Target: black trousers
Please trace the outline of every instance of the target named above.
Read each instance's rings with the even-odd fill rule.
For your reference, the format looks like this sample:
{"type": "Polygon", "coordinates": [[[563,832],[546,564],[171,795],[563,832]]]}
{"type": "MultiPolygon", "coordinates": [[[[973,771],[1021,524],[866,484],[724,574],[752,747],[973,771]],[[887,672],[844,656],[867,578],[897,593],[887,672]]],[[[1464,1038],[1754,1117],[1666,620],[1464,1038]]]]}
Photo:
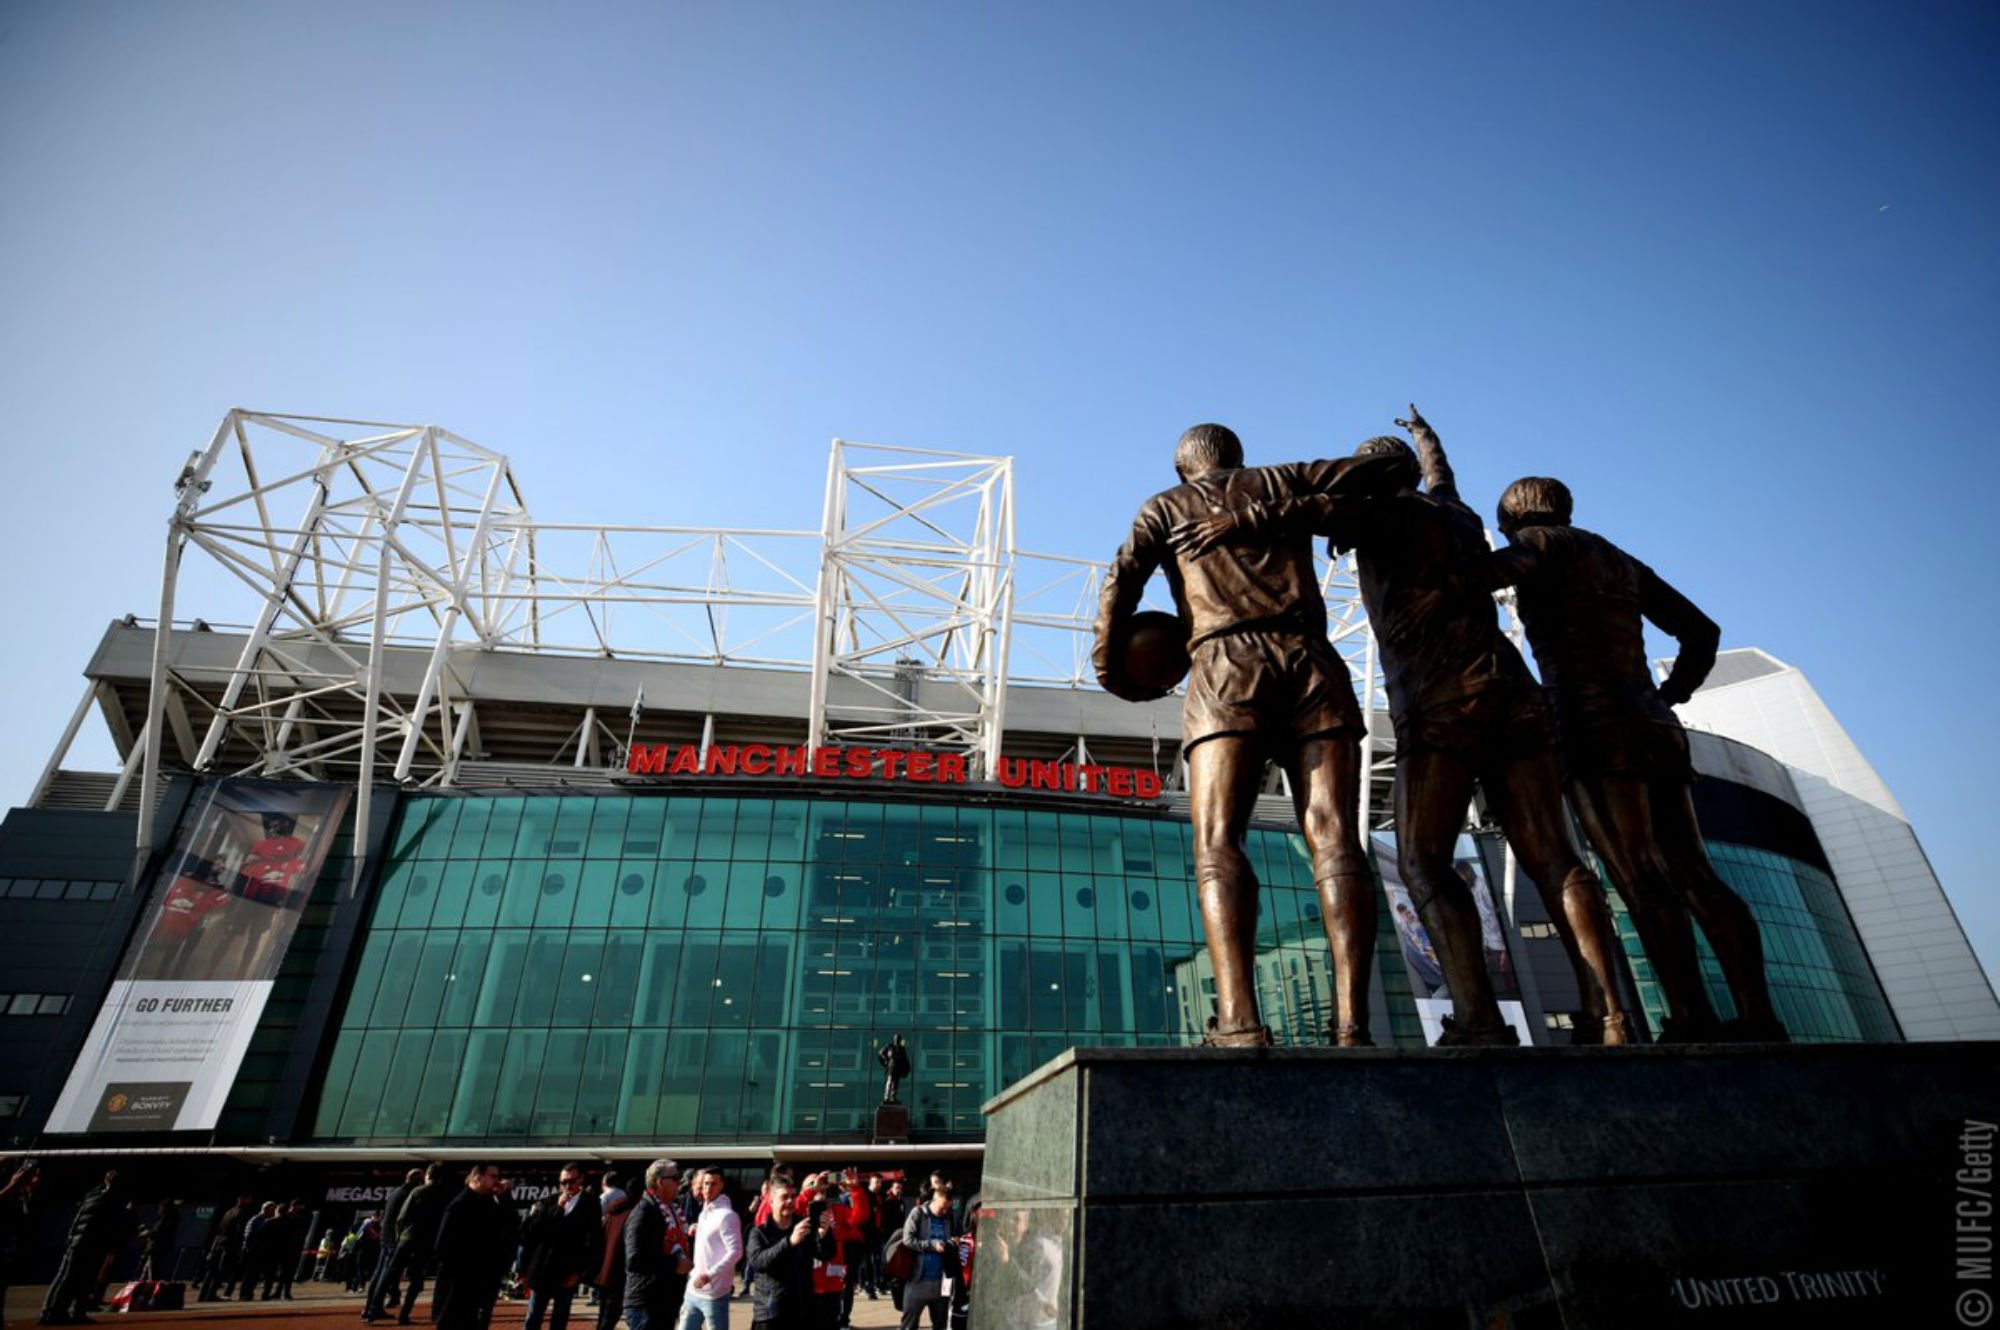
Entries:
{"type": "Polygon", "coordinates": [[[98,1286],[97,1276],[106,1253],[98,1247],[73,1244],[66,1248],[60,1265],[46,1295],[41,1314],[44,1319],[69,1319],[83,1314],[85,1304],[95,1298],[98,1286]]]}

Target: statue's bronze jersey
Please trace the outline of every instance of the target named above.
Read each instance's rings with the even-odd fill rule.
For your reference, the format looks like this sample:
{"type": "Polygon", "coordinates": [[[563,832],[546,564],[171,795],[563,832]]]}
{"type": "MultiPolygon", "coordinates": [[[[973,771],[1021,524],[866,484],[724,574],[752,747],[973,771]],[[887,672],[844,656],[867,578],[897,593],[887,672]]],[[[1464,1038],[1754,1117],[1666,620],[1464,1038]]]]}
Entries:
{"type": "Polygon", "coordinates": [[[1191,649],[1213,636],[1242,628],[1288,628],[1324,634],[1327,620],[1308,531],[1301,530],[1262,544],[1225,543],[1198,559],[1176,559],[1168,545],[1168,533],[1180,521],[1240,510],[1253,503],[1269,506],[1319,493],[1339,492],[1360,459],[1344,459],[1212,471],[1149,499],[1140,510],[1129,537],[1111,562],[1100,600],[1095,660],[1101,677],[1106,671],[1110,623],[1134,609],[1153,570],[1164,567],[1178,613],[1189,628],[1191,649]]]}
{"type": "Polygon", "coordinates": [[[1623,771],[1685,778],[1685,740],[1678,720],[1660,692],[1679,681],[1685,696],[1711,669],[1720,634],[1714,622],[1643,563],[1596,533],[1572,526],[1538,524],[1518,531],[1509,547],[1492,556],[1498,582],[1516,586],[1520,613],[1546,688],[1554,702],[1564,741],[1565,762],[1573,775],[1596,771],[1623,771]],[[1643,621],[1650,620],[1679,641],[1681,649],[1668,685],[1656,686],[1647,665],[1643,621]]]}

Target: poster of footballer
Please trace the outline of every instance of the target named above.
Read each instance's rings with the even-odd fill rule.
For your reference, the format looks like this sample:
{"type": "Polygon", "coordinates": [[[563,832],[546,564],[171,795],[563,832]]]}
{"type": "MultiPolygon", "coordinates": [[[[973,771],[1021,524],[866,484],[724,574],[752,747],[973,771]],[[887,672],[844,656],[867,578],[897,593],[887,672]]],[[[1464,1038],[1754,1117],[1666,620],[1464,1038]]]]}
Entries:
{"type": "MultiPolygon", "coordinates": [[[[1427,1043],[1434,1046],[1443,1029],[1443,1018],[1454,1011],[1435,947],[1401,876],[1394,836],[1378,832],[1371,837],[1397,940],[1427,1043]]],[[[1453,868],[1471,891],[1479,915],[1485,966],[1503,1017],[1514,1026],[1524,1047],[1532,1043],[1531,1031],[1494,893],[1471,838],[1461,836],[1456,844],[1453,868]]]]}
{"type": "Polygon", "coordinates": [[[347,787],[227,779],[205,787],[187,813],[150,889],[146,913],[48,1124],[50,1132],[198,1130],[215,1125],[350,798],[347,787]]]}

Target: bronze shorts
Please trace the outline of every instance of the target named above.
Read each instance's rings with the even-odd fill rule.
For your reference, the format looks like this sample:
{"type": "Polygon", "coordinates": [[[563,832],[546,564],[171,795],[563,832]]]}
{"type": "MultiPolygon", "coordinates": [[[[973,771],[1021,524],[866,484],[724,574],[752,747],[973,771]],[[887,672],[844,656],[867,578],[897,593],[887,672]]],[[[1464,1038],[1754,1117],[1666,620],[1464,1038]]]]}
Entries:
{"type": "Polygon", "coordinates": [[[1395,727],[1399,753],[1427,750],[1466,754],[1471,757],[1504,762],[1553,750],[1556,732],[1550,711],[1536,688],[1516,686],[1489,687],[1445,703],[1417,710],[1414,714],[1398,718],[1395,727]]]}
{"type": "Polygon", "coordinates": [[[1604,775],[1634,775],[1650,782],[1689,784],[1694,777],[1686,732],[1677,720],[1659,720],[1640,712],[1593,706],[1561,708],[1557,711],[1564,777],[1573,779],[1604,775]]]}
{"type": "Polygon", "coordinates": [[[1183,712],[1182,750],[1219,735],[1257,735],[1270,750],[1287,751],[1314,737],[1363,725],[1346,665],[1324,636],[1308,632],[1256,629],[1224,634],[1201,642],[1192,651],[1183,712]]]}

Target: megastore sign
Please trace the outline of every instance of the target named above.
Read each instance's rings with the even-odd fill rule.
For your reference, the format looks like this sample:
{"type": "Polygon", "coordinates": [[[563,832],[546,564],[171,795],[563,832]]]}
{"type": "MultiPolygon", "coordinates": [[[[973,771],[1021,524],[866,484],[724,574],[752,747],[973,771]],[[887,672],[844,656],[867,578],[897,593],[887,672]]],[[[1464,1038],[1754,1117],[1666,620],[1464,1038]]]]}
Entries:
{"type": "MultiPolygon", "coordinates": [[[[948,784],[971,784],[966,755],[913,750],[831,746],[792,746],[713,744],[704,752],[697,744],[639,744],[628,753],[627,774],[639,776],[737,776],[948,784]]],[[[1152,800],[1162,794],[1163,782],[1156,773],[1141,768],[1004,757],[997,760],[994,780],[1004,788],[1103,795],[1152,800]]]]}

